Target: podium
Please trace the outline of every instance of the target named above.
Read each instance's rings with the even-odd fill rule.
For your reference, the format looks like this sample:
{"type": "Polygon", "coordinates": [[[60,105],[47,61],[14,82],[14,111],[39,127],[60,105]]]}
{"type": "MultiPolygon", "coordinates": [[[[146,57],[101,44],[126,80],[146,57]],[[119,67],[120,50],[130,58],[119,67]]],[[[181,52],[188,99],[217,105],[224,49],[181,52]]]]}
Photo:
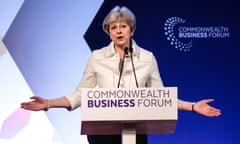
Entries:
{"type": "Polygon", "coordinates": [[[136,134],[169,134],[174,133],[176,125],[177,119],[177,87],[163,87],[161,88],[145,88],[125,89],[121,89],[91,88],[85,88],[81,90],[81,115],[82,121],[81,134],[93,135],[122,134],[122,144],[136,144],[136,134]]]}

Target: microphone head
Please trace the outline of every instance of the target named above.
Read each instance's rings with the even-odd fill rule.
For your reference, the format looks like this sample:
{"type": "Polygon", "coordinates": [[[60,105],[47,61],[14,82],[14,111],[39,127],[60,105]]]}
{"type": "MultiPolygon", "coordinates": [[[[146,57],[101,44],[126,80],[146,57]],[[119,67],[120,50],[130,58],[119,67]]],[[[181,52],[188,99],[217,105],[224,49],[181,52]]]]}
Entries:
{"type": "Polygon", "coordinates": [[[128,47],[125,47],[124,50],[125,55],[128,55],[128,47]]]}
{"type": "Polygon", "coordinates": [[[130,53],[132,53],[133,52],[133,48],[131,46],[129,49],[130,53]]]}

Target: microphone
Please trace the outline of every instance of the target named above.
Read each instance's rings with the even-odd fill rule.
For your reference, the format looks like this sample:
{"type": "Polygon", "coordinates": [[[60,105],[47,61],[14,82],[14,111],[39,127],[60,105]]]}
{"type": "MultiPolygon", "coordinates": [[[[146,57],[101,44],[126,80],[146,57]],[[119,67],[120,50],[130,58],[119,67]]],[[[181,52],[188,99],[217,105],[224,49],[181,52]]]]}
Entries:
{"type": "Polygon", "coordinates": [[[125,46],[124,51],[125,56],[124,57],[127,55],[128,55],[128,47],[126,47],[125,46]]]}
{"type": "Polygon", "coordinates": [[[131,45],[130,44],[129,52],[130,50],[130,55],[132,66],[133,71],[135,79],[136,86],[138,89],[138,86],[139,88],[138,83],[136,75],[135,68],[133,61],[133,55],[132,57],[133,49],[131,45]]]}
{"type": "Polygon", "coordinates": [[[126,46],[124,49],[124,55],[122,60],[120,57],[119,67],[119,71],[120,71],[118,83],[117,87],[118,89],[120,85],[120,81],[122,76],[124,64],[126,54],[127,56],[128,54],[128,49],[126,46]]]}

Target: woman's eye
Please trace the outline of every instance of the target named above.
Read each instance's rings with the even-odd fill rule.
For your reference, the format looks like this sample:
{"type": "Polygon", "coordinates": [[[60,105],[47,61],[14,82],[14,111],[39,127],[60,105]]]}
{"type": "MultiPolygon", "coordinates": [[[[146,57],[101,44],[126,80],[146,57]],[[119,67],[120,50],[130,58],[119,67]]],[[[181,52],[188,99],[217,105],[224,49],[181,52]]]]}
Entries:
{"type": "Polygon", "coordinates": [[[109,28],[112,29],[112,30],[117,28],[115,27],[117,26],[113,26],[109,28]]]}
{"type": "Polygon", "coordinates": [[[124,28],[128,27],[126,26],[128,25],[122,25],[119,27],[124,28]]]}

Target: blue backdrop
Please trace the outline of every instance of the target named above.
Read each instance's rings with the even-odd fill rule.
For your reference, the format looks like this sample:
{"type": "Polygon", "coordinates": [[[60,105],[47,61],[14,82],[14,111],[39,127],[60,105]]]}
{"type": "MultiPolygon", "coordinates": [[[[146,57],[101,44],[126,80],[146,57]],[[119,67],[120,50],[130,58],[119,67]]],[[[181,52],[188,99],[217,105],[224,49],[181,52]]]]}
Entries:
{"type": "MultiPolygon", "coordinates": [[[[214,143],[221,144],[234,144],[239,142],[239,136],[238,131],[240,127],[239,120],[238,104],[240,100],[238,92],[240,79],[239,75],[240,71],[239,64],[239,27],[240,23],[239,18],[239,4],[234,0],[170,0],[166,1],[146,0],[138,1],[116,0],[114,1],[106,0],[102,2],[87,4],[76,1],[69,2],[63,1],[26,1],[4,39],[5,44],[16,62],[33,91],[37,95],[42,95],[46,97],[55,97],[69,93],[74,90],[81,77],[82,71],[91,50],[101,48],[109,43],[109,38],[102,30],[102,21],[106,14],[116,5],[123,5],[128,7],[136,14],[137,22],[137,28],[133,38],[140,46],[152,51],[156,57],[158,61],[161,76],[166,86],[175,86],[179,87],[179,98],[191,101],[195,101],[206,98],[214,98],[216,101],[212,104],[222,110],[222,116],[215,118],[207,118],[191,112],[179,112],[179,118],[175,133],[168,135],[149,135],[149,144],[175,144],[179,143],[184,144],[210,144],[214,143]],[[88,16],[83,14],[92,10],[88,16]],[[82,40],[83,36],[86,42],[82,40]]],[[[47,113],[58,131],[65,129],[63,124],[67,122],[73,123],[80,123],[79,118],[75,122],[71,116],[60,118],[62,114],[56,110],[47,113]]],[[[62,137],[68,132],[59,132],[62,137]]],[[[67,144],[71,137],[64,140],[67,144]]],[[[78,129],[72,132],[79,134],[78,129]]]]}

